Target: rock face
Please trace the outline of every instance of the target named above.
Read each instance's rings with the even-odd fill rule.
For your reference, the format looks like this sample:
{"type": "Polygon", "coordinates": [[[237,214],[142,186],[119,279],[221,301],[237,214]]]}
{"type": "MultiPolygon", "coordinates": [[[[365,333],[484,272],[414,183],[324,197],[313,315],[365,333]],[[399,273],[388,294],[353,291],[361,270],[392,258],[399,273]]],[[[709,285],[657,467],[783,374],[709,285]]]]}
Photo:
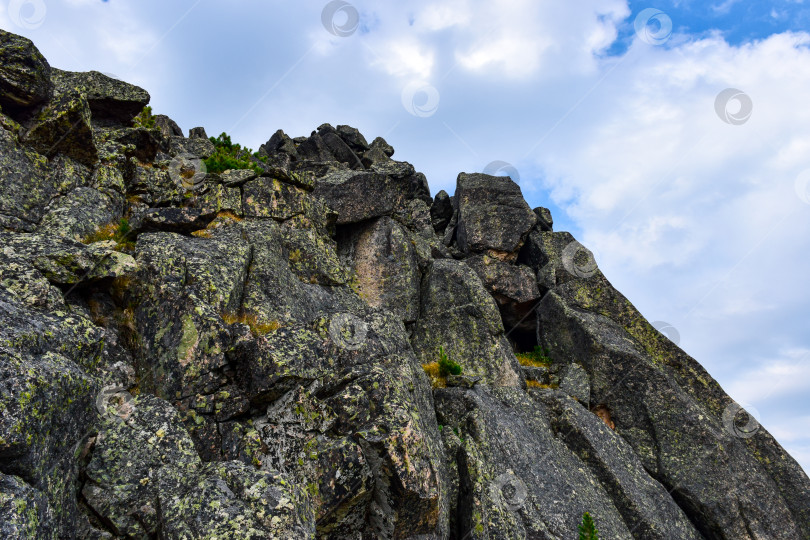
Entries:
{"type": "Polygon", "coordinates": [[[591,253],[568,233],[553,232],[550,211],[530,208],[511,179],[461,173],[454,195],[430,196],[426,178],[410,164],[393,160],[394,149],[379,136],[370,143],[354,127],[323,125],[307,137],[291,138],[279,130],[262,146],[248,168],[209,174],[201,163],[216,150],[199,127],[187,139],[169,117],[157,115],[155,128],[133,125],[133,118],[149,101],[145,90],[94,72],[72,73],[51,69],[30,41],[0,30],[0,386],[0,537],[37,539],[166,538],[435,538],[575,538],[585,511],[592,515],[603,539],[810,539],[810,479],[763,427],[751,422],[700,365],[654,329],[599,271],[591,253]]]}

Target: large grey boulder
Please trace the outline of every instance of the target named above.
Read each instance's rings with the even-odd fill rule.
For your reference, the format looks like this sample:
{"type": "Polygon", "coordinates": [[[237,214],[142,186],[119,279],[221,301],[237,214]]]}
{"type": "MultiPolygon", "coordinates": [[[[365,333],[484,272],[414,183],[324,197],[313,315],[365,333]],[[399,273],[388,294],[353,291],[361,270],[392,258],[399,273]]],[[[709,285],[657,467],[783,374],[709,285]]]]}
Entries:
{"type": "Polygon", "coordinates": [[[471,268],[462,262],[449,259],[434,261],[423,281],[419,317],[415,325],[411,343],[422,365],[439,361],[441,348],[455,362],[462,366],[462,374],[480,377],[482,383],[495,386],[522,387],[524,383],[517,360],[504,334],[504,328],[495,302],[482,285],[480,280],[471,268]]]}
{"type": "Polygon", "coordinates": [[[390,217],[383,217],[363,224],[346,233],[347,238],[341,242],[341,258],[345,260],[350,271],[354,272],[356,287],[361,298],[369,305],[376,308],[382,308],[393,313],[406,322],[414,322],[419,312],[420,275],[416,251],[405,229],[390,217]]]}
{"type": "Polygon", "coordinates": [[[56,93],[61,94],[72,94],[79,93],[85,97],[92,112],[93,121],[105,124],[109,123],[123,125],[128,125],[136,115],[140,113],[150,100],[148,92],[139,87],[111,77],[97,71],[81,72],[70,72],[57,69],[53,69],[51,73],[56,93]]]}
{"type": "MultiPolygon", "coordinates": [[[[445,432],[452,432],[459,438],[448,450],[449,457],[455,462],[458,474],[458,497],[456,501],[454,529],[458,538],[480,539],[499,538],[573,538],[585,512],[591,513],[597,524],[601,538],[628,540],[634,538],[607,490],[592,476],[583,463],[556,435],[551,424],[550,413],[521,390],[512,388],[495,388],[479,385],[472,389],[451,388],[436,390],[436,415],[445,432]]],[[[692,535],[670,538],[696,538],[692,535]]]]}
{"type": "Polygon", "coordinates": [[[13,109],[32,107],[48,100],[53,92],[53,85],[50,78],[51,68],[47,61],[29,39],[8,32],[0,28],[0,106],[13,109]]]}
{"type": "Polygon", "coordinates": [[[702,534],[709,537],[766,538],[800,538],[809,535],[810,481],[796,462],[786,454],[763,428],[754,422],[725,393],[701,366],[650,325],[624,297],[598,272],[590,277],[573,279],[557,286],[546,295],[538,310],[541,341],[550,349],[553,361],[564,364],[576,362],[586,370],[591,381],[590,403],[608,408],[617,431],[628,442],[651,475],[673,493],[673,497],[702,534]]]}
{"type": "Polygon", "coordinates": [[[38,115],[22,138],[23,142],[31,147],[39,153],[50,158],[59,153],[66,155],[91,168],[98,160],[98,153],[93,136],[89,104],[82,94],[74,93],[60,95],[49,102],[46,108],[38,115]]]}
{"type": "Polygon", "coordinates": [[[535,225],[537,218],[523,198],[519,186],[508,177],[491,176],[483,174],[468,174],[462,173],[458,176],[454,203],[458,209],[458,220],[456,239],[459,247],[464,253],[479,252],[490,250],[512,253],[520,248],[529,230],[535,225]]]}

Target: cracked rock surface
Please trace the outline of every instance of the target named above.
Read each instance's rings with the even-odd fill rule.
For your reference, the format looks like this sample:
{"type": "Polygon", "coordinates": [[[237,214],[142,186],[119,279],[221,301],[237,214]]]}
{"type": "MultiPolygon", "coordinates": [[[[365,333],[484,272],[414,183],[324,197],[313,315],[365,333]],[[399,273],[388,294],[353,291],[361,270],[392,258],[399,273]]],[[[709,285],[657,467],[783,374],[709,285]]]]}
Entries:
{"type": "Polygon", "coordinates": [[[29,40],[0,31],[0,537],[35,539],[203,538],[436,539],[575,539],[585,511],[593,517],[603,539],[810,539],[810,480],[767,430],[750,420],[700,365],[652,327],[599,270],[590,252],[566,232],[555,232],[549,210],[529,208],[518,185],[507,177],[460,173],[455,192],[431,195],[427,179],[409,163],[393,160],[394,149],[380,136],[371,141],[353,127],[322,124],[307,137],[291,137],[278,129],[249,161],[251,167],[209,173],[200,164],[218,151],[200,127],[186,136],[168,116],[156,115],[154,128],[133,122],[150,98],[145,90],[96,72],[72,73],[52,68],[29,40]]]}

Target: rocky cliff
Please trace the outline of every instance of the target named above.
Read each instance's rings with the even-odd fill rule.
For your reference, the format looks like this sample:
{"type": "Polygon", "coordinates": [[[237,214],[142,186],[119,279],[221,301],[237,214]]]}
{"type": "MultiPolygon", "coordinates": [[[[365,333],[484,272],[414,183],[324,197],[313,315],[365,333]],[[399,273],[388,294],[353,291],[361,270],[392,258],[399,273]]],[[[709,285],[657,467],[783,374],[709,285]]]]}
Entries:
{"type": "Polygon", "coordinates": [[[71,73],[52,68],[29,40],[0,31],[0,534],[4,538],[453,538],[574,539],[587,511],[604,539],[810,539],[810,481],[794,460],[732,401],[701,366],[651,326],[600,272],[589,251],[564,232],[555,232],[548,210],[530,208],[509,178],[461,173],[453,197],[442,191],[432,198],[424,175],[392,157],[395,150],[380,137],[370,143],[353,127],[322,125],[308,137],[291,138],[279,130],[254,154],[194,128],[188,138],[169,117],[149,117],[147,91],[99,73],[71,73]]]}

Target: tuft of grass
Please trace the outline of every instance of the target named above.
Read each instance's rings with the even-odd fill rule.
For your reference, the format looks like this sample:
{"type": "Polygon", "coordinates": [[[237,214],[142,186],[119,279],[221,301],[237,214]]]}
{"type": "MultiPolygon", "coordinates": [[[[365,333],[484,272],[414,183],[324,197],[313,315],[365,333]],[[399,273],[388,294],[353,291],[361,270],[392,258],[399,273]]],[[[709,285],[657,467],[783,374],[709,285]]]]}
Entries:
{"type": "Polygon", "coordinates": [[[559,387],[555,385],[544,384],[532,379],[527,379],[526,384],[528,388],[536,388],[551,389],[559,387]]]}
{"type": "Polygon", "coordinates": [[[259,320],[255,314],[238,314],[226,313],[221,315],[224,322],[229,325],[238,323],[248,325],[251,331],[254,336],[266,335],[279,329],[281,326],[280,322],[276,320],[266,321],[259,320]]]}
{"type": "Polygon", "coordinates": [[[144,128],[151,129],[156,127],[154,118],[152,114],[152,106],[145,106],[143,110],[133,119],[134,126],[144,128]]]}
{"type": "Polygon", "coordinates": [[[579,532],[579,540],[598,540],[598,531],[592,518],[588,512],[585,512],[583,516],[583,520],[582,524],[578,526],[579,532]]]}
{"type": "Polygon", "coordinates": [[[433,388],[443,388],[447,387],[446,377],[441,374],[438,362],[433,362],[426,364],[422,364],[422,368],[431,380],[431,384],[433,388]]]}
{"type": "Polygon", "coordinates": [[[116,249],[124,251],[132,251],[135,247],[135,242],[128,237],[132,231],[127,219],[123,218],[117,223],[109,223],[98,228],[95,232],[88,235],[82,239],[82,243],[89,244],[101,241],[114,240],[117,244],[116,249]]]}
{"type": "Polygon", "coordinates": [[[244,148],[240,145],[232,142],[231,137],[225,131],[217,137],[210,137],[210,141],[215,145],[215,151],[208,159],[204,160],[208,173],[220,173],[232,169],[248,169],[260,174],[265,172],[256,161],[266,162],[266,157],[260,155],[249,148],[244,148]]]}
{"type": "Polygon", "coordinates": [[[440,374],[445,377],[450,374],[459,375],[463,372],[461,366],[457,363],[449,359],[442,346],[440,350],[438,363],[440,374]]]}
{"type": "Polygon", "coordinates": [[[548,367],[552,363],[547,350],[540,346],[535,346],[533,352],[523,353],[517,353],[516,356],[520,364],[529,367],[548,367]]]}

